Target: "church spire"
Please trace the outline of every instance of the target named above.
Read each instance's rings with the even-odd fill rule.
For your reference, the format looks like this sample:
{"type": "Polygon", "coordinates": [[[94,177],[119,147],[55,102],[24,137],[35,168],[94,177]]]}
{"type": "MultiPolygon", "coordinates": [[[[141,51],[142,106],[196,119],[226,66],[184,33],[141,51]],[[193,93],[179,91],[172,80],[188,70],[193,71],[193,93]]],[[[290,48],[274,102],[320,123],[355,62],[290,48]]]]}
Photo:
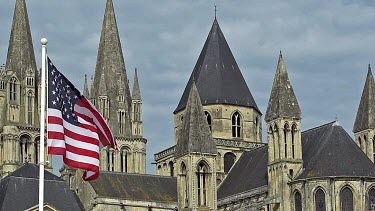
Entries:
{"type": "Polygon", "coordinates": [[[281,51],[280,53],[276,72],[270,97],[265,118],[266,121],[270,121],[279,118],[301,119],[301,111],[296,97],[292,86],[289,79],[286,67],[281,51]]]}
{"type": "Polygon", "coordinates": [[[139,84],[138,79],[137,68],[135,68],[134,82],[132,94],[132,99],[135,100],[139,100],[143,99],[141,97],[141,93],[139,84]]]}
{"type": "Polygon", "coordinates": [[[191,87],[189,96],[184,117],[182,127],[182,131],[178,142],[176,148],[176,156],[178,157],[190,152],[197,153],[217,154],[216,144],[212,136],[206,120],[204,112],[195,82],[193,82],[191,87]]]}
{"type": "MultiPolygon", "coordinates": [[[[124,91],[125,100],[129,106],[131,101],[130,92],[127,75],[126,74],[125,64],[116,20],[114,8],[112,0],[107,0],[103,23],[96,65],[94,81],[94,93],[90,94],[96,97],[100,88],[99,83],[103,73],[104,74],[105,80],[109,82],[111,81],[113,82],[121,80],[125,87],[122,87],[124,91]]],[[[118,85],[122,83],[107,83],[107,95],[115,99],[117,95],[120,88],[118,85]]]]}
{"type": "Polygon", "coordinates": [[[31,33],[28,16],[26,4],[25,0],[16,0],[10,39],[9,42],[8,52],[6,64],[6,70],[10,70],[16,73],[19,80],[23,80],[26,74],[25,72],[31,70],[36,75],[37,71],[34,52],[31,33]]]}
{"type": "Polygon", "coordinates": [[[88,99],[90,99],[89,92],[88,83],[87,79],[87,75],[85,75],[84,86],[83,95],[88,99]]]}
{"type": "Polygon", "coordinates": [[[362,95],[354,125],[353,130],[354,133],[368,129],[375,129],[375,84],[370,64],[368,66],[368,71],[362,95]]]}

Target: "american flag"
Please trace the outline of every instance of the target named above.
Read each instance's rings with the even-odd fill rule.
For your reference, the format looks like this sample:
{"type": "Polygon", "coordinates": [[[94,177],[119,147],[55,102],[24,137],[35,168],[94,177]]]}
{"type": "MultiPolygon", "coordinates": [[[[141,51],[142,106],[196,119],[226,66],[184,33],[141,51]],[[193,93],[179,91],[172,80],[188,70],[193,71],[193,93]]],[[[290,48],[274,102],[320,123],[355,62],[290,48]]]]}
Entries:
{"type": "Polygon", "coordinates": [[[85,181],[96,179],[99,175],[99,169],[100,147],[108,145],[117,150],[117,145],[114,139],[113,135],[108,126],[103,118],[93,105],[85,98],[63,74],[61,74],[48,57],[48,108],[47,112],[48,120],[48,154],[62,155],[64,163],[75,168],[79,168],[85,170],[83,177],[85,181]]]}

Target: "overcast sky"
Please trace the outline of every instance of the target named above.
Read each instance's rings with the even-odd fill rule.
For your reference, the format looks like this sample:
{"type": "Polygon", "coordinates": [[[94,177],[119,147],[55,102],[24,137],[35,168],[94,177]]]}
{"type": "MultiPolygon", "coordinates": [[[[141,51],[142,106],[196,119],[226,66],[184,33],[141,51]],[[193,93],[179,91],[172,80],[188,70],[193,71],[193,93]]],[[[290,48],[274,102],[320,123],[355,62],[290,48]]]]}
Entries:
{"type": "MultiPolygon", "coordinates": [[[[139,0],[135,1],[113,0],[126,64],[127,73],[132,86],[135,66],[138,70],[143,102],[144,137],[148,139],[147,148],[147,173],[155,173],[155,166],[151,164],[154,154],[174,144],[173,123],[173,112],[177,105],[208,34],[214,18],[214,4],[218,6],[217,19],[249,87],[261,111],[265,113],[276,67],[279,51],[282,50],[292,84],[303,114],[302,126],[305,130],[334,120],[337,114],[340,123],[353,138],[352,129],[367,71],[367,65],[374,62],[375,50],[375,2],[368,0],[312,0],[262,1],[238,0],[234,1],[212,0],[183,1],[171,0],[139,0]]],[[[48,53],[54,63],[78,88],[83,89],[84,74],[91,76],[94,72],[106,0],[66,0],[62,1],[40,0],[28,0],[27,4],[36,57],[39,68],[41,57],[40,37],[48,37],[48,53]]],[[[15,0],[0,0],[0,62],[5,64],[15,0]]],[[[61,166],[61,161],[56,161],[54,165],[55,173],[61,166]]]]}

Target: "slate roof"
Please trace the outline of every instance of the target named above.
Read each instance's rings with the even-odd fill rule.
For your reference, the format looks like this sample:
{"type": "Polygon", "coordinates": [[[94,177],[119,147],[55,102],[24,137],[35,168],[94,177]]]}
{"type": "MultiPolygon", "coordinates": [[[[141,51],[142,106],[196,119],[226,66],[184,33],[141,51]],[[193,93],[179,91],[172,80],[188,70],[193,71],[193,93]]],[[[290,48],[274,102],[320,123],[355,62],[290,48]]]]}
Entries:
{"type": "Polygon", "coordinates": [[[98,179],[89,182],[99,197],[108,197],[125,199],[134,200],[142,200],[158,202],[166,202],[177,203],[177,181],[175,177],[160,176],[154,175],[138,174],[111,172],[102,171],[98,179]]]}
{"type": "MultiPolygon", "coordinates": [[[[39,178],[39,167],[34,164],[25,164],[25,165],[12,173],[0,181],[0,210],[25,210],[38,204],[39,178]]],[[[83,210],[83,206],[74,192],[70,189],[65,181],[45,170],[45,190],[44,202],[47,203],[60,210],[83,210]]]]}
{"type": "Polygon", "coordinates": [[[293,119],[301,119],[301,111],[296,97],[292,86],[289,79],[285,63],[281,51],[280,53],[277,68],[272,88],[271,94],[269,100],[265,118],[266,121],[270,121],[281,117],[293,119]]]}
{"type": "Polygon", "coordinates": [[[363,152],[355,143],[345,130],[335,122],[330,122],[330,123],[308,130],[302,133],[302,142],[304,170],[296,179],[317,177],[336,176],[370,177],[375,177],[375,166],[363,152]]]}
{"type": "Polygon", "coordinates": [[[267,172],[268,156],[268,148],[269,147],[265,146],[248,152],[244,152],[242,155],[230,171],[230,172],[221,185],[218,190],[217,196],[219,200],[220,199],[233,195],[248,191],[257,188],[264,186],[268,184],[267,172]]]}
{"type": "Polygon", "coordinates": [[[369,64],[366,80],[362,94],[362,95],[354,125],[353,130],[354,133],[364,130],[369,129],[375,129],[375,82],[372,74],[371,67],[369,64]]]}
{"type": "Polygon", "coordinates": [[[203,105],[214,104],[225,104],[245,106],[253,108],[261,113],[245,81],[221,29],[215,17],[212,27],[196,64],[177,107],[174,112],[175,113],[185,108],[187,103],[189,93],[193,80],[195,80],[201,99],[203,105]]]}
{"type": "Polygon", "coordinates": [[[207,120],[203,109],[195,82],[193,82],[191,88],[183,121],[180,136],[177,143],[176,147],[175,156],[178,157],[184,154],[191,152],[205,153],[212,154],[217,154],[216,143],[213,138],[207,122],[207,120]]]}
{"type": "Polygon", "coordinates": [[[37,79],[37,70],[34,52],[31,33],[29,21],[26,4],[25,0],[17,0],[15,7],[11,32],[9,43],[6,65],[6,70],[11,70],[15,72],[19,80],[23,80],[26,75],[26,70],[32,70],[36,79],[37,79]]]}

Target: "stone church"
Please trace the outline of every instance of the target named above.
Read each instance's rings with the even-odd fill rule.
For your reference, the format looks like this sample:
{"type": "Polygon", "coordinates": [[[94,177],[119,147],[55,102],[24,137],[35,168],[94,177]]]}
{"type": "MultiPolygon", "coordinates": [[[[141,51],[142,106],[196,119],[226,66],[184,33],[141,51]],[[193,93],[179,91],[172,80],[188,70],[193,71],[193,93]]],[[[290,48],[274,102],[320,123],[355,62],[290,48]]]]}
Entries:
{"type": "MultiPolygon", "coordinates": [[[[302,113],[291,83],[283,56],[280,52],[265,118],[267,139],[262,141],[262,114],[245,81],[216,18],[213,23],[181,98],[174,112],[175,145],[155,154],[155,159],[157,175],[146,174],[146,148],[147,140],[143,137],[142,102],[140,87],[136,69],[131,92],[112,0],[107,0],[95,70],[90,84],[85,76],[83,93],[97,108],[110,125],[119,146],[118,152],[107,148],[101,149],[100,162],[101,174],[98,179],[88,182],[81,180],[82,172],[64,165],[60,170],[61,176],[79,200],[79,208],[87,210],[236,210],[295,211],[309,210],[324,211],[328,210],[339,211],[375,210],[375,99],[375,82],[369,65],[367,76],[353,129],[355,142],[336,120],[301,132],[302,113]]],[[[11,179],[23,177],[29,169],[36,169],[24,163],[38,164],[40,97],[40,76],[36,65],[30,27],[25,0],[16,0],[15,8],[6,64],[0,69],[0,174],[3,178],[0,184],[7,184],[11,179]]],[[[50,161],[46,166],[47,170],[52,170],[51,156],[47,155],[46,160],[50,161]]],[[[53,208],[59,205],[50,204],[53,208]]]]}

